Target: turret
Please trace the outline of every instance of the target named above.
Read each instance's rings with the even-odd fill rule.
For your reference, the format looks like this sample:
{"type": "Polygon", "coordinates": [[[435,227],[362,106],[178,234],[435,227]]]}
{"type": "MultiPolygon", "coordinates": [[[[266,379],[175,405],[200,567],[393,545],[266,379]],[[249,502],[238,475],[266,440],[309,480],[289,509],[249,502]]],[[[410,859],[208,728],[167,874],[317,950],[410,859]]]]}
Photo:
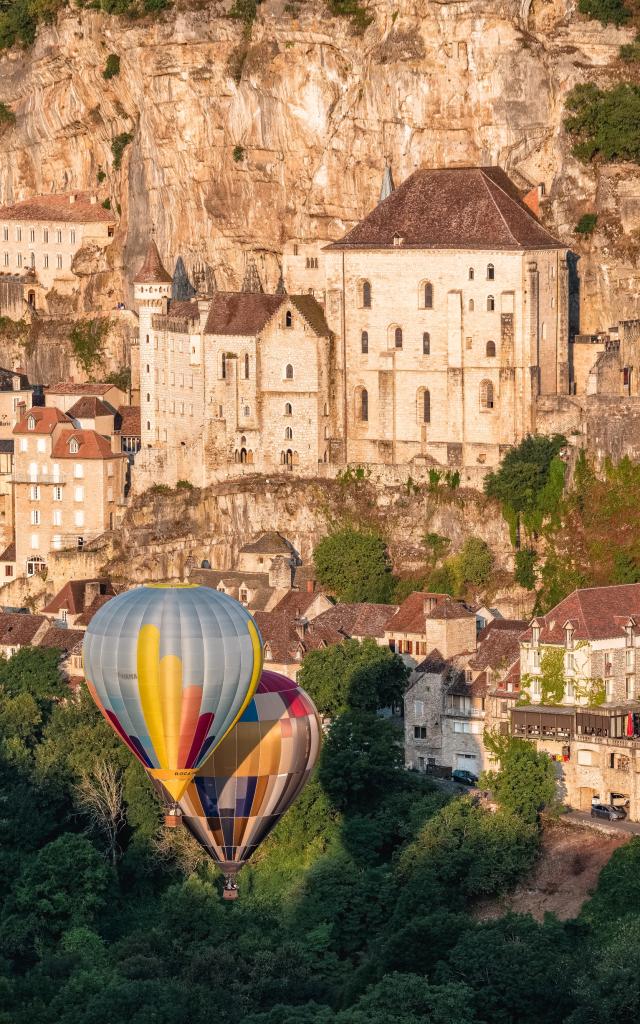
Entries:
{"type": "Polygon", "coordinates": [[[155,418],[156,410],[156,394],[155,379],[156,347],[154,342],[152,321],[154,315],[166,312],[172,288],[172,278],[163,266],[155,240],[151,238],[144,261],[134,280],[134,295],[139,311],[139,331],[141,438],[143,447],[150,447],[157,438],[155,418]]]}

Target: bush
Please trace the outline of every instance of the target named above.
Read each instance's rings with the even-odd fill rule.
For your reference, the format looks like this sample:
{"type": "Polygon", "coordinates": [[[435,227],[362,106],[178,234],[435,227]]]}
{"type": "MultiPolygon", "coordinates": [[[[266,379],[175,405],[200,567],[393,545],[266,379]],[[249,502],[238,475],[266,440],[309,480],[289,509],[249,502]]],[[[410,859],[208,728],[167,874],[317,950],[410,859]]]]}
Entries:
{"type": "Polygon", "coordinates": [[[343,528],[323,538],[315,549],[314,558],[317,577],[320,583],[340,600],[346,602],[357,602],[388,603],[392,593],[393,579],[385,541],[381,536],[373,531],[362,531],[351,528],[343,528]]]}
{"type": "Polygon", "coordinates": [[[624,0],[579,0],[578,10],[592,19],[600,21],[603,25],[612,24],[619,26],[625,23],[631,17],[631,13],[625,5],[624,0]]]}
{"type": "Polygon", "coordinates": [[[240,162],[244,160],[245,152],[244,148],[240,145],[236,145],[233,150],[232,154],[234,162],[240,162]]]}
{"type": "Polygon", "coordinates": [[[110,198],[106,198],[101,204],[104,209],[109,210],[111,209],[111,202],[110,198]]]}
{"type": "Polygon", "coordinates": [[[620,47],[619,55],[622,60],[628,63],[634,63],[640,61],[640,33],[631,44],[625,44],[620,47]]]}
{"type": "Polygon", "coordinates": [[[0,128],[9,127],[13,127],[17,121],[14,113],[5,103],[0,102],[0,128]]]}
{"type": "Polygon", "coordinates": [[[575,233],[586,235],[590,234],[595,230],[598,218],[596,213],[587,213],[582,216],[575,228],[575,233]]]}
{"type": "Polygon", "coordinates": [[[177,481],[176,486],[176,490],[183,490],[194,491],[194,485],[190,481],[183,479],[177,481]]]}
{"type": "Polygon", "coordinates": [[[526,740],[512,737],[502,737],[492,740],[485,737],[486,744],[499,757],[499,771],[483,773],[480,784],[490,789],[503,808],[529,823],[536,822],[541,811],[556,804],[556,782],[554,766],[548,754],[542,751],[537,751],[534,745],[526,740]]]}
{"type": "Polygon", "coordinates": [[[88,321],[84,321],[75,325],[71,331],[70,338],[74,357],[81,367],[85,374],[89,374],[92,369],[102,363],[104,355],[104,343],[109,332],[110,326],[109,320],[105,318],[98,318],[88,321]]]}
{"type": "Polygon", "coordinates": [[[148,493],[152,495],[172,495],[172,489],[168,485],[159,483],[153,485],[149,488],[148,493]]]}
{"type": "Polygon", "coordinates": [[[114,166],[117,170],[120,168],[124,151],[127,145],[129,145],[133,139],[133,134],[128,132],[120,134],[113,139],[111,143],[112,155],[113,153],[114,166]]]}
{"type": "Polygon", "coordinates": [[[571,112],[564,122],[566,131],[576,139],[573,151],[575,156],[587,163],[598,154],[607,161],[626,160],[640,162],[640,86],[627,83],[621,83],[608,90],[601,89],[591,82],[575,86],[567,96],[566,109],[571,112]]]}
{"type": "Polygon", "coordinates": [[[373,20],[373,16],[368,14],[367,10],[359,3],[359,0],[329,0],[329,5],[331,13],[337,16],[348,17],[351,21],[354,28],[358,34],[362,34],[373,20]]]}
{"type": "Polygon", "coordinates": [[[104,378],[106,382],[126,392],[130,388],[131,382],[131,371],[129,367],[122,367],[120,370],[112,371],[104,378]]]}
{"type": "Polygon", "coordinates": [[[119,75],[120,71],[120,57],[116,54],[113,53],[108,56],[103,74],[103,78],[107,80],[119,75]]]}
{"type": "Polygon", "coordinates": [[[531,549],[524,549],[516,552],[515,559],[515,578],[517,582],[527,590],[534,590],[536,583],[535,568],[537,556],[535,551],[531,549]]]}
{"type": "Polygon", "coordinates": [[[298,676],[299,683],[309,694],[314,701],[321,715],[332,718],[351,709],[361,709],[373,711],[399,703],[402,699],[408,676],[408,672],[401,658],[386,647],[381,647],[370,637],[361,642],[352,638],[322,649],[309,651],[305,657],[298,676]]]}
{"type": "Polygon", "coordinates": [[[97,182],[100,184],[105,180],[107,176],[105,172],[101,169],[97,172],[97,182]]]}

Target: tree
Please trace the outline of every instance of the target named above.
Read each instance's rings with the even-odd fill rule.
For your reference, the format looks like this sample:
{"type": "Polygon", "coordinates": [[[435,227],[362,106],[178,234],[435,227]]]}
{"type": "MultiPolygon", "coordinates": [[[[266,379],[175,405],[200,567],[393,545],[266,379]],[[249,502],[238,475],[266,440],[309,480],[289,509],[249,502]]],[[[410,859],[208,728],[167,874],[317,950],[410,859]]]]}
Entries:
{"type": "Polygon", "coordinates": [[[489,737],[489,745],[499,757],[499,771],[483,773],[481,784],[490,788],[503,808],[516,814],[527,822],[533,823],[537,821],[539,813],[546,808],[552,808],[557,804],[555,771],[553,763],[545,752],[536,750],[535,746],[526,740],[513,737],[497,737],[491,741],[489,737]]]}
{"type": "Polygon", "coordinates": [[[631,18],[631,13],[625,4],[623,0],[579,0],[578,8],[580,12],[591,18],[598,20],[604,25],[613,24],[618,26],[623,24],[631,18]]]}
{"type": "Polygon", "coordinates": [[[105,351],[105,342],[110,330],[110,321],[106,318],[98,318],[78,323],[73,327],[70,336],[71,344],[74,357],[86,375],[90,374],[92,370],[103,362],[105,351]]]}
{"type": "Polygon", "coordinates": [[[55,700],[69,696],[68,686],[59,671],[60,651],[54,649],[27,646],[21,648],[8,660],[0,659],[0,687],[9,697],[15,697],[21,694],[29,694],[38,704],[41,710],[49,709],[55,700]]]}
{"type": "Polygon", "coordinates": [[[386,647],[381,647],[370,637],[361,642],[351,639],[320,649],[311,651],[305,656],[298,678],[299,683],[313,699],[321,715],[333,718],[351,708],[357,708],[372,711],[391,706],[402,700],[408,677],[408,671],[401,658],[386,647]]]}
{"type": "Polygon", "coordinates": [[[112,762],[100,759],[95,761],[91,769],[84,774],[76,788],[76,803],[87,815],[91,824],[105,839],[110,860],[114,865],[119,854],[118,835],[125,822],[125,816],[123,798],[122,771],[112,762]]]}
{"type": "Polygon", "coordinates": [[[431,985],[420,975],[393,973],[385,976],[365,993],[352,1008],[338,1013],[335,1024],[472,1024],[477,1020],[473,1007],[473,992],[465,985],[457,982],[441,985],[431,985]]]}
{"type": "Polygon", "coordinates": [[[399,777],[403,764],[403,752],[398,740],[396,726],[368,711],[352,710],[343,714],[332,723],[323,746],[318,771],[319,780],[333,804],[339,809],[371,807],[401,781],[399,777]]]}
{"type": "Polygon", "coordinates": [[[319,542],[314,552],[314,560],[318,581],[341,601],[355,602],[388,603],[392,593],[393,579],[385,541],[380,535],[372,531],[364,531],[346,527],[330,534],[319,542]]]}
{"type": "Polygon", "coordinates": [[[494,561],[492,553],[487,543],[477,537],[469,537],[465,541],[459,554],[451,562],[455,580],[457,593],[462,594],[467,587],[480,588],[485,587],[488,583],[492,574],[494,561]]]}

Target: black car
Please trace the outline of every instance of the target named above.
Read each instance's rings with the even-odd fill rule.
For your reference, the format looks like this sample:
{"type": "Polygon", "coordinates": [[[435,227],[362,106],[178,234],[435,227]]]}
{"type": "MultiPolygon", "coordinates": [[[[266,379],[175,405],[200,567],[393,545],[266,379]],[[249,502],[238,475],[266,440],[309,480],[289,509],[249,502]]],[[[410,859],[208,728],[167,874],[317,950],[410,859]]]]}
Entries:
{"type": "Polygon", "coordinates": [[[623,808],[614,806],[609,804],[592,804],[591,809],[591,816],[594,817],[604,818],[610,820],[622,820],[626,818],[626,813],[623,808]]]}
{"type": "Polygon", "coordinates": [[[461,784],[469,786],[476,786],[478,782],[478,776],[471,772],[466,770],[457,769],[452,771],[452,780],[461,784]]]}

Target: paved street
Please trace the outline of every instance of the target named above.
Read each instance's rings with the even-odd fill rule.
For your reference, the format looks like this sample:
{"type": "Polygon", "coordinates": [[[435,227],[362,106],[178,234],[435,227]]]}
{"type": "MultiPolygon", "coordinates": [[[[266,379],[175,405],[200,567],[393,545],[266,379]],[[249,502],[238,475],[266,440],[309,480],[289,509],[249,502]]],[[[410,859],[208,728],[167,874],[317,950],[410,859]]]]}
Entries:
{"type": "Polygon", "coordinates": [[[561,816],[561,822],[572,823],[584,827],[586,827],[609,834],[620,834],[620,832],[624,832],[635,835],[640,835],[640,823],[636,822],[630,822],[626,820],[620,821],[609,821],[605,819],[597,818],[593,818],[588,812],[572,811],[561,816]]]}

